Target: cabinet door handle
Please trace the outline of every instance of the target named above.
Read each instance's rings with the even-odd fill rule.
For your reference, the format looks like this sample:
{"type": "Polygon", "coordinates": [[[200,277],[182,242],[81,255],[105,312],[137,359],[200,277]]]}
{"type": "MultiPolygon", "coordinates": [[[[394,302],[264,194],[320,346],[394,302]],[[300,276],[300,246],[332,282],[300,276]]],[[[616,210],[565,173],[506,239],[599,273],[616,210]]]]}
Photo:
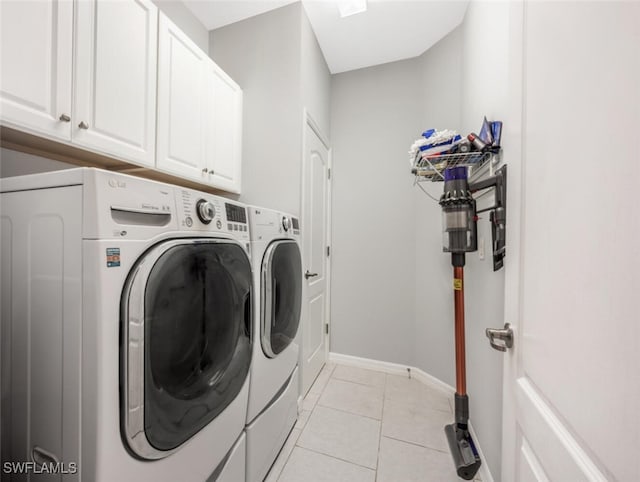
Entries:
{"type": "Polygon", "coordinates": [[[209,175],[214,175],[214,171],[212,168],[209,172],[209,175]]]}
{"type": "Polygon", "coordinates": [[[69,115],[63,113],[63,114],[60,115],[59,120],[63,122],[70,122],[71,120],[70,116],[67,116],[69,115]]]}
{"type": "Polygon", "coordinates": [[[208,171],[208,169],[207,168],[203,168],[202,171],[202,172],[206,174],[208,171]]]}
{"type": "Polygon", "coordinates": [[[89,125],[83,121],[77,126],[81,129],[85,129],[85,130],[89,129],[89,125]]]}

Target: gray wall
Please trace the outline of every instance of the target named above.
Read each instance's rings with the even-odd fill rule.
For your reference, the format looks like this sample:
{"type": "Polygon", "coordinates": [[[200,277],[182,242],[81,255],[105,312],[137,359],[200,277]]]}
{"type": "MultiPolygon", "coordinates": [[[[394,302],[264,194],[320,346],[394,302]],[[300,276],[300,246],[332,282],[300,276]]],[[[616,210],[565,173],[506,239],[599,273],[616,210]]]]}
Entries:
{"type": "Polygon", "coordinates": [[[205,27],[180,0],[152,0],[164,14],[172,20],[191,40],[195,42],[197,46],[207,53],[209,52],[209,32],[205,27]]]}
{"type": "MultiPolygon", "coordinates": [[[[468,256],[466,275],[468,387],[471,403],[472,423],[482,444],[483,451],[495,481],[501,480],[502,390],[503,366],[504,355],[490,348],[483,331],[488,327],[501,328],[504,322],[504,269],[497,272],[492,272],[491,236],[487,212],[478,223],[479,242],[484,238],[486,253],[485,260],[480,260],[476,252],[468,256]]],[[[462,109],[461,128],[466,132],[479,130],[484,116],[491,120],[505,120],[505,132],[514,127],[508,122],[509,110],[508,96],[511,83],[508,76],[509,66],[509,51],[510,7],[509,2],[476,1],[470,2],[463,24],[463,44],[462,109]],[[486,61],[487,52],[490,52],[491,62],[486,61]]],[[[509,157],[510,147],[507,143],[503,159],[507,164],[519,161],[509,157]]],[[[493,203],[490,195],[478,202],[478,209],[493,203]]],[[[511,183],[508,189],[518,189],[517,183],[511,183]]],[[[506,264],[513,259],[507,250],[506,264]]]]}
{"type": "Polygon", "coordinates": [[[330,131],[330,118],[331,76],[322,52],[305,12],[303,8],[301,14],[302,19],[301,30],[301,87],[302,103],[318,125],[325,137],[329,137],[330,131]]]}
{"type": "MultiPolygon", "coordinates": [[[[509,4],[472,3],[463,24],[418,58],[336,75],[332,79],[331,135],[334,149],[332,320],[331,351],[415,366],[451,385],[455,386],[452,273],[450,257],[442,252],[441,211],[438,204],[413,185],[405,152],[425,128],[452,128],[464,133],[478,130],[484,114],[493,119],[503,119],[506,100],[506,67],[480,61],[493,48],[495,62],[507,64],[506,48],[489,46],[509,30],[503,9],[509,4]]],[[[500,480],[502,383],[502,356],[490,348],[484,334],[484,328],[503,324],[504,272],[492,272],[490,230],[486,213],[479,223],[479,237],[484,238],[486,253],[484,261],[475,253],[468,254],[466,271],[467,372],[473,424],[495,481],[500,480]]],[[[426,183],[422,185],[435,197],[441,195],[442,183],[426,183]]],[[[480,209],[493,201],[487,195],[479,201],[480,209]]]]}
{"type": "Polygon", "coordinates": [[[46,172],[77,167],[73,165],[17,151],[2,148],[0,151],[0,178],[8,177],[46,172]]]}
{"type": "Polygon", "coordinates": [[[412,177],[409,170],[406,152],[421,124],[421,107],[417,97],[420,87],[420,64],[415,60],[408,60],[334,75],[332,79],[331,132],[333,151],[332,266],[331,320],[332,324],[331,351],[346,354],[412,365],[415,307],[415,239],[412,177]]]}
{"type": "MultiPolygon", "coordinates": [[[[452,271],[450,257],[442,252],[441,208],[437,203],[417,187],[413,189],[414,196],[416,251],[416,292],[414,352],[414,365],[451,385],[455,386],[455,367],[453,329],[452,271]]],[[[459,129],[461,116],[462,31],[459,27],[422,55],[419,60],[423,79],[419,96],[422,109],[421,124],[414,129],[415,138],[419,136],[420,128],[459,129]]],[[[422,187],[437,199],[441,195],[442,183],[422,183],[422,187]]]]}
{"type": "Polygon", "coordinates": [[[330,74],[301,4],[296,3],[214,30],[210,34],[210,52],[212,57],[241,87],[244,92],[242,186],[241,201],[299,214],[300,210],[303,113],[305,106],[327,136],[329,127],[330,74]]]}
{"type": "Polygon", "coordinates": [[[210,36],[210,52],[212,57],[243,89],[244,102],[243,119],[242,191],[241,201],[299,214],[300,182],[301,168],[300,163],[302,116],[300,76],[300,21],[301,5],[294,4],[211,31],[210,36]]]}

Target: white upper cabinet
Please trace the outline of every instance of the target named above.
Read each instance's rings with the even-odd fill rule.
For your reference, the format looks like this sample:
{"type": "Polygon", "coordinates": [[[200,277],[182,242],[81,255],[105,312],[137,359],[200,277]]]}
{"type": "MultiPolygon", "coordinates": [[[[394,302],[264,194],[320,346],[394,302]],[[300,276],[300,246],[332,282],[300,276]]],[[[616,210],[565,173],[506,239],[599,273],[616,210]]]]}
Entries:
{"type": "Polygon", "coordinates": [[[159,27],[158,84],[157,168],[204,183],[216,188],[236,193],[240,193],[242,112],[242,92],[238,85],[227,75],[177,27],[161,13],[159,27]]]}
{"type": "Polygon", "coordinates": [[[0,1],[0,119],[3,125],[141,166],[150,167],[230,192],[240,193],[242,126],[242,90],[190,38],[157,9],[152,0],[76,0],[0,1]]]}
{"type": "Polygon", "coordinates": [[[67,141],[71,138],[71,98],[73,3],[67,0],[34,2],[22,1],[0,1],[0,116],[2,124],[34,134],[67,141]]]}
{"type": "Polygon", "coordinates": [[[209,100],[207,106],[208,128],[207,151],[207,166],[211,184],[231,192],[239,193],[241,181],[242,113],[242,90],[225,72],[212,61],[207,63],[207,73],[205,77],[209,87],[209,100]]]}
{"type": "Polygon", "coordinates": [[[157,168],[203,182],[207,182],[205,139],[207,134],[206,129],[207,90],[205,83],[203,66],[207,56],[176,26],[164,15],[160,13],[159,28],[158,78],[157,156],[157,168]]]}
{"type": "Polygon", "coordinates": [[[74,99],[72,121],[72,139],[75,144],[142,165],[153,166],[155,161],[156,76],[157,62],[157,7],[149,0],[108,1],[96,0],[83,0],[76,3],[75,70],[74,99]]]}

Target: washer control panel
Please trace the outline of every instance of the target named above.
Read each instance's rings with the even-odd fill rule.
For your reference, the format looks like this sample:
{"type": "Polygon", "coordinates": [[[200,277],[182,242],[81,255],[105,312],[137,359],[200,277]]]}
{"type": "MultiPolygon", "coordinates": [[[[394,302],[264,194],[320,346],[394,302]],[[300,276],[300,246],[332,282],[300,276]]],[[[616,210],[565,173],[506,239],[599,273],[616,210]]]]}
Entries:
{"type": "Polygon", "coordinates": [[[249,234],[246,209],[242,204],[232,203],[221,197],[184,188],[175,188],[178,224],[178,229],[183,231],[218,232],[227,233],[240,240],[249,240],[249,234]]]}
{"type": "Polygon", "coordinates": [[[247,217],[247,207],[230,202],[225,202],[225,207],[227,223],[227,229],[233,232],[248,233],[249,231],[247,217]]]}
{"type": "Polygon", "coordinates": [[[300,235],[300,229],[299,222],[298,218],[292,217],[291,219],[291,223],[294,236],[295,235],[300,235]]]}

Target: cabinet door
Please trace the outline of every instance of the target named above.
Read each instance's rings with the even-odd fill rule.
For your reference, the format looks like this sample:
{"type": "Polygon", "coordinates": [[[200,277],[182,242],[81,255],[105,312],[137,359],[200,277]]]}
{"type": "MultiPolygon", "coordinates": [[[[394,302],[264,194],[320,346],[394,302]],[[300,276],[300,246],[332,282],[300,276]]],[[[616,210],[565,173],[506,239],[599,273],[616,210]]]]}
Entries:
{"type": "Polygon", "coordinates": [[[209,177],[204,171],[206,167],[205,136],[206,136],[205,117],[207,94],[204,81],[204,67],[207,56],[178,28],[162,14],[160,14],[159,29],[157,146],[157,168],[205,183],[209,177]]]}
{"type": "Polygon", "coordinates": [[[210,95],[208,118],[207,160],[208,164],[209,183],[216,187],[232,192],[240,193],[241,180],[242,106],[242,90],[225,72],[212,61],[207,64],[207,73],[206,77],[210,95]]]}
{"type": "Polygon", "coordinates": [[[36,2],[16,1],[0,1],[0,117],[3,125],[57,139],[70,140],[72,56],[73,3],[69,0],[45,0],[36,2]]]}
{"type": "Polygon", "coordinates": [[[155,158],[155,128],[157,49],[157,7],[149,0],[131,0],[119,1],[97,0],[84,0],[76,3],[76,51],[74,113],[72,117],[72,139],[75,144],[116,157],[144,165],[153,166],[155,158]]]}

